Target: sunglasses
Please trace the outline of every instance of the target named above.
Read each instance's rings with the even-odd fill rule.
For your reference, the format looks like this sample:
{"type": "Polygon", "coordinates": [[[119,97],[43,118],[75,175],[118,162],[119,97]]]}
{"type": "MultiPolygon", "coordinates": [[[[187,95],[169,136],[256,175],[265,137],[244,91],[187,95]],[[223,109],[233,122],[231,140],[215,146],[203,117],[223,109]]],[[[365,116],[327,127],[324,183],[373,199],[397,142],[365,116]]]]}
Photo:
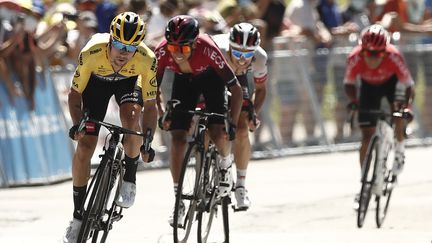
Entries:
{"type": "Polygon", "coordinates": [[[119,50],[123,50],[127,52],[132,53],[136,51],[138,47],[139,46],[131,45],[127,45],[120,42],[114,39],[112,39],[112,43],[113,47],[119,50]]]}
{"type": "Polygon", "coordinates": [[[364,49],[362,52],[364,56],[371,58],[380,58],[384,56],[385,55],[385,51],[381,50],[370,50],[364,49]]]}
{"type": "Polygon", "coordinates": [[[173,53],[180,52],[183,54],[187,54],[191,53],[192,49],[190,44],[183,45],[167,44],[167,48],[169,52],[173,53]]]}
{"type": "Polygon", "coordinates": [[[253,57],[255,52],[253,51],[248,52],[244,52],[232,49],[231,52],[233,56],[237,59],[239,59],[243,56],[245,59],[249,59],[253,57]]]}

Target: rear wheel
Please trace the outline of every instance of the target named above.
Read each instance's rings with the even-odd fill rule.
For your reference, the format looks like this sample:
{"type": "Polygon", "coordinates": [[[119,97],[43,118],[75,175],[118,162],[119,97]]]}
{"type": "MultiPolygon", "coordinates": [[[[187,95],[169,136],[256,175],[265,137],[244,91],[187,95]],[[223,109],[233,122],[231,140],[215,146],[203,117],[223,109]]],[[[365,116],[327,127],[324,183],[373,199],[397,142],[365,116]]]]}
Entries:
{"type": "Polygon", "coordinates": [[[196,210],[198,202],[196,193],[198,186],[201,168],[199,161],[203,161],[202,157],[202,153],[196,153],[198,146],[192,143],[188,148],[182,167],[178,185],[173,218],[173,231],[174,243],[183,243],[187,242],[189,236],[192,228],[193,222],[195,220],[196,210]],[[180,214],[183,210],[184,216],[180,214]]]}
{"type": "Polygon", "coordinates": [[[378,141],[379,141],[378,137],[374,136],[371,140],[367,152],[366,156],[366,160],[363,165],[362,172],[362,177],[361,181],[362,183],[359,200],[359,205],[357,213],[357,225],[360,229],[363,226],[372,194],[372,186],[375,178],[374,175],[374,169],[372,169],[376,163],[378,159],[379,151],[379,145],[378,141]]]}

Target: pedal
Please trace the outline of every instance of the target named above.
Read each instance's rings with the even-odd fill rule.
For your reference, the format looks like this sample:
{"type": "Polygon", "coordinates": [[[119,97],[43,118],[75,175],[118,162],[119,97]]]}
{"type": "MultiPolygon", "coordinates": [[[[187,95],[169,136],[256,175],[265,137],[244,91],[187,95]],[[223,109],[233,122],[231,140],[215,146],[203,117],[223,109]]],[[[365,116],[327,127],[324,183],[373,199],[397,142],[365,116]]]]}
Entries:
{"type": "Polygon", "coordinates": [[[232,208],[234,212],[237,212],[246,211],[250,208],[248,207],[237,207],[234,205],[232,205],[232,208]]]}

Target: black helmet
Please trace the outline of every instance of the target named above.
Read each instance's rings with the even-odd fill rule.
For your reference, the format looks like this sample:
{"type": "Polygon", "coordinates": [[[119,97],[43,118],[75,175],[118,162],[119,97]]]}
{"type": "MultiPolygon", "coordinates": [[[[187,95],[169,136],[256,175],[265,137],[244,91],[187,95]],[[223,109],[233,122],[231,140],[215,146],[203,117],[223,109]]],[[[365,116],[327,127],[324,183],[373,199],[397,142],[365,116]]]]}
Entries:
{"type": "Polygon", "coordinates": [[[198,21],[194,18],[190,16],[186,15],[179,15],[170,19],[168,23],[166,28],[165,35],[166,40],[170,43],[174,43],[180,45],[191,43],[195,40],[199,33],[199,28],[198,21]]]}

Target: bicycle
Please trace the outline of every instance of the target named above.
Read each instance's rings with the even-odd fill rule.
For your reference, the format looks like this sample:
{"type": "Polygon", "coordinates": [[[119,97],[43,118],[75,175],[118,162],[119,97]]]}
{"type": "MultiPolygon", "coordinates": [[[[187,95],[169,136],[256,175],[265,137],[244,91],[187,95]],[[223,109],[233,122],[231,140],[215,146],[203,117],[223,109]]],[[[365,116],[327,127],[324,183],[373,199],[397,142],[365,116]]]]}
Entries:
{"type": "MultiPolygon", "coordinates": [[[[98,157],[102,159],[95,172],[85,197],[85,202],[81,209],[83,218],[77,241],[79,243],[83,243],[89,240],[93,243],[100,242],[105,242],[114,222],[119,221],[123,217],[122,212],[123,208],[116,205],[115,200],[118,197],[122,182],[124,171],[124,151],[120,136],[123,134],[128,134],[145,137],[145,141],[143,146],[147,149],[151,148],[152,132],[150,128],[144,133],[132,131],[109,123],[96,120],[89,118],[89,114],[85,112],[83,118],[81,119],[78,131],[83,131],[87,128],[94,127],[94,124],[98,124],[108,129],[109,133],[106,137],[110,136],[107,146],[103,147],[104,152],[98,157]],[[102,236],[98,242],[99,231],[103,231],[102,236]]],[[[150,156],[154,156],[153,152],[150,156]]]]}
{"type": "Polygon", "coordinates": [[[379,229],[381,227],[387,214],[392,193],[397,181],[397,176],[393,173],[392,169],[395,162],[395,138],[392,118],[397,117],[402,118],[406,118],[408,114],[405,112],[394,112],[390,113],[380,110],[362,110],[359,112],[376,115],[378,117],[375,134],[372,137],[367,150],[365,160],[362,167],[362,175],[361,182],[362,184],[360,192],[359,205],[357,213],[357,224],[358,228],[362,228],[373,193],[375,196],[376,207],[375,218],[376,224],[379,229]]]}
{"type": "Polygon", "coordinates": [[[186,243],[191,232],[194,220],[198,220],[197,233],[198,243],[207,243],[209,238],[214,219],[218,213],[219,207],[221,208],[223,225],[224,242],[229,243],[229,206],[231,203],[230,195],[220,198],[216,196],[216,191],[219,181],[219,159],[218,152],[215,145],[209,141],[206,135],[207,125],[208,118],[213,116],[222,117],[227,121],[227,115],[215,113],[208,113],[199,109],[184,111],[173,111],[172,109],[181,102],[177,100],[171,100],[167,102],[167,109],[165,115],[171,112],[185,112],[198,117],[198,121],[193,130],[183,162],[179,181],[174,210],[173,221],[173,233],[174,243],[186,243]],[[184,218],[179,218],[180,210],[185,210],[184,218]]]}

